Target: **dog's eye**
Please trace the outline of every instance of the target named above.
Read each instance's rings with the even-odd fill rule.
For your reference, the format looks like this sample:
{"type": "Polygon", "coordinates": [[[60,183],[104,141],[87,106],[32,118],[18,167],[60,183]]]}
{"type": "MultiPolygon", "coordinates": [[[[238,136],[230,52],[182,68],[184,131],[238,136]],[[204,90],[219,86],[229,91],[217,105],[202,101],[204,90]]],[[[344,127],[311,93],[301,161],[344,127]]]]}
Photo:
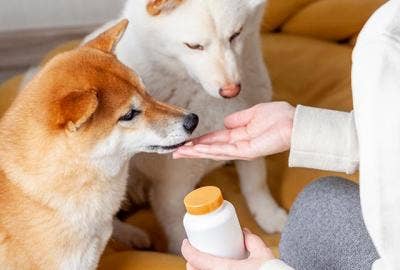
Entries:
{"type": "Polygon", "coordinates": [[[187,47],[193,50],[199,50],[203,51],[204,50],[204,46],[200,45],[201,44],[196,44],[184,43],[187,47]]]}
{"type": "Polygon", "coordinates": [[[231,43],[240,35],[243,29],[243,26],[242,28],[231,36],[229,40],[231,43]]]}
{"type": "Polygon", "coordinates": [[[130,121],[132,120],[141,113],[141,111],[133,109],[131,110],[126,114],[119,119],[119,121],[130,121]]]}

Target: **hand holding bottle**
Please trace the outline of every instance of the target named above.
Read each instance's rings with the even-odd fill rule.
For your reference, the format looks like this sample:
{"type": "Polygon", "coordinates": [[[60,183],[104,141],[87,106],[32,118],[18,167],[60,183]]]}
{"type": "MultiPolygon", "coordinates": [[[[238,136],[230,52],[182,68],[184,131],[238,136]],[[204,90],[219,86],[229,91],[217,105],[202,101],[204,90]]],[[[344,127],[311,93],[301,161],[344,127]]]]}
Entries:
{"type": "Polygon", "coordinates": [[[253,234],[248,230],[244,229],[244,234],[245,246],[249,253],[249,257],[242,260],[236,260],[216,257],[199,251],[191,246],[188,240],[184,240],[182,246],[182,253],[187,261],[187,270],[257,270],[268,261],[275,259],[271,251],[264,243],[261,238],[253,234]]]}

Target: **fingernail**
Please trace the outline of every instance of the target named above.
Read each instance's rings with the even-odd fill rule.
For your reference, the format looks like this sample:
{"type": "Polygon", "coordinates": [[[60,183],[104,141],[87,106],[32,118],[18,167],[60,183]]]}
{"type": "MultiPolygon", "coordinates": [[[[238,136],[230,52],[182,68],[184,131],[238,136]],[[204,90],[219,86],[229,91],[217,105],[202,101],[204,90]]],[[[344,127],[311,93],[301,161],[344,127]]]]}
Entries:
{"type": "Polygon", "coordinates": [[[187,141],[189,142],[185,143],[185,146],[193,146],[194,145],[193,141],[187,141]]]}

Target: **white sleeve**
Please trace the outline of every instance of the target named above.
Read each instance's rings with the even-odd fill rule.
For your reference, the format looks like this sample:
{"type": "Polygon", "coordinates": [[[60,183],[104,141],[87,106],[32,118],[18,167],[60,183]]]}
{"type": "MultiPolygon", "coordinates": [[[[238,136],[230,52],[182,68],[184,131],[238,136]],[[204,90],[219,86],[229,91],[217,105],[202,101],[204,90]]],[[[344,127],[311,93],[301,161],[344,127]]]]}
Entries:
{"type": "Polygon", "coordinates": [[[349,113],[309,107],[299,105],[296,109],[293,125],[292,137],[289,164],[290,167],[303,167],[324,170],[342,172],[350,174],[355,172],[358,168],[359,163],[358,154],[358,143],[353,113],[349,113]]]}
{"type": "Polygon", "coordinates": [[[365,224],[381,258],[374,265],[373,270],[399,269],[400,263],[400,136],[400,40],[388,35],[369,39],[365,39],[358,43],[353,54],[353,64],[352,77],[355,111],[355,117],[359,140],[360,164],[360,190],[361,202],[365,224]]]}
{"type": "Polygon", "coordinates": [[[263,265],[262,266],[259,270],[294,270],[293,268],[287,265],[283,262],[281,260],[275,259],[267,262],[263,265]]]}

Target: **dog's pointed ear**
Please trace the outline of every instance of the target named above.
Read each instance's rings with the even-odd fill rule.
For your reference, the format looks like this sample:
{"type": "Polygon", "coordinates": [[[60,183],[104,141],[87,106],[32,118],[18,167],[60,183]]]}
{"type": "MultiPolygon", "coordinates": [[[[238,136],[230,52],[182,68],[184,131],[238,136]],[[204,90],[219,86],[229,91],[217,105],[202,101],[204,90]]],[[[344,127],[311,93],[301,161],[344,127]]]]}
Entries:
{"type": "Polygon", "coordinates": [[[168,12],[171,11],[181,4],[184,0],[146,0],[148,1],[147,6],[147,12],[152,16],[157,16],[164,12],[168,12]]]}
{"type": "Polygon", "coordinates": [[[63,128],[70,132],[75,132],[85,124],[92,117],[96,110],[98,106],[98,101],[97,92],[94,90],[88,90],[86,91],[75,91],[71,92],[60,100],[58,103],[57,124],[58,127],[63,128]]]}
{"type": "Polygon", "coordinates": [[[107,30],[94,39],[86,43],[84,46],[95,48],[107,53],[112,53],[126,30],[129,23],[128,19],[124,19],[117,24],[107,30]]]}

